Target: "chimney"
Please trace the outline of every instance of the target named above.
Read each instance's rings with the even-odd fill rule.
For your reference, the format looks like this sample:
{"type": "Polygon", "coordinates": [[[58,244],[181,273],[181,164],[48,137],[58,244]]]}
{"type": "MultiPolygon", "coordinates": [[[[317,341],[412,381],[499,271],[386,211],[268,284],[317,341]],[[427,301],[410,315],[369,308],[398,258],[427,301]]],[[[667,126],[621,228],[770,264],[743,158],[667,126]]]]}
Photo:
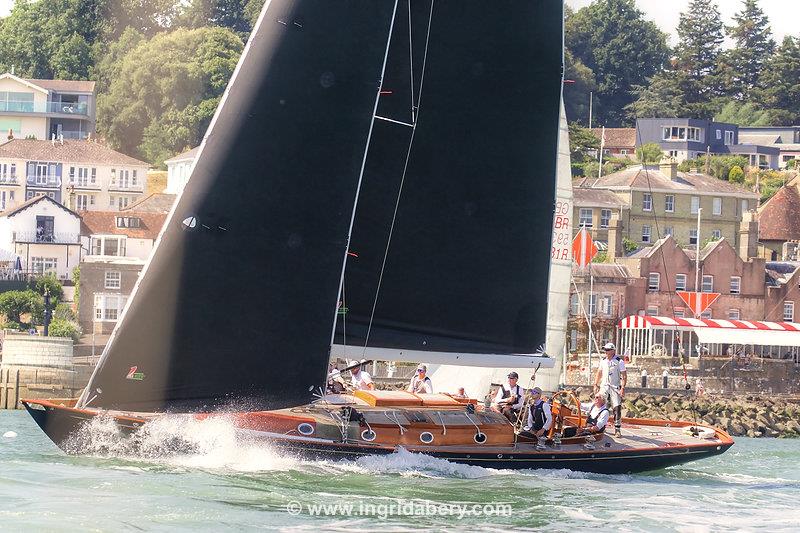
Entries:
{"type": "Polygon", "coordinates": [[[607,256],[612,263],[617,258],[622,256],[622,226],[620,218],[620,213],[616,212],[612,212],[608,227],[608,247],[607,256]]]}
{"type": "Polygon", "coordinates": [[[758,223],[754,211],[745,211],[742,215],[742,219],[739,230],[739,254],[742,259],[746,261],[749,259],[757,257],[758,249],[758,223]]]}
{"type": "Polygon", "coordinates": [[[659,167],[660,171],[666,175],[670,180],[675,180],[678,176],[678,166],[677,162],[671,160],[667,162],[660,163],[659,167]]]}
{"type": "Polygon", "coordinates": [[[13,128],[10,128],[8,132],[8,134],[7,138],[9,141],[14,139],[13,130],[13,128]]]}

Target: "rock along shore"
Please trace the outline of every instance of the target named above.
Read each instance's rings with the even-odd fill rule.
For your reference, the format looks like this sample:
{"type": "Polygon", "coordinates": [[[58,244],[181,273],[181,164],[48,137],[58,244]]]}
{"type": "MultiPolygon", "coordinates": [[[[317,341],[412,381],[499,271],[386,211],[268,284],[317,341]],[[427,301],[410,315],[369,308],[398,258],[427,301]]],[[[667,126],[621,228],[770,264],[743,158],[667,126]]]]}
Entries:
{"type": "Polygon", "coordinates": [[[733,436],[800,438],[800,397],[775,397],[768,395],[743,395],[735,398],[711,395],[698,397],[675,393],[668,395],[653,395],[635,392],[626,394],[623,410],[624,417],[695,421],[723,429],[733,436]]]}

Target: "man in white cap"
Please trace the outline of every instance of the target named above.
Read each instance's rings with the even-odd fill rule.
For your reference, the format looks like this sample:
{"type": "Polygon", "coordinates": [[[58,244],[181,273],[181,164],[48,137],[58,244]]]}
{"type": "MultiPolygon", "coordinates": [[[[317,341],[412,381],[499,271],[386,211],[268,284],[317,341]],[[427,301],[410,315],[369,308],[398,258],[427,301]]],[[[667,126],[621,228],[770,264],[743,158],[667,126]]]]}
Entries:
{"type": "Polygon", "coordinates": [[[426,376],[427,368],[425,364],[419,364],[406,391],[418,394],[432,394],[433,392],[432,382],[430,378],[426,376]]]}
{"type": "Polygon", "coordinates": [[[622,402],[624,395],[627,378],[627,374],[624,361],[620,356],[616,354],[614,343],[608,342],[603,346],[606,356],[600,363],[599,367],[596,374],[594,386],[594,394],[601,393],[607,400],[607,404],[613,409],[615,418],[615,437],[621,436],[622,402]]]}
{"type": "Polygon", "coordinates": [[[348,365],[351,369],[351,387],[355,390],[374,390],[375,386],[369,373],[361,369],[361,366],[358,361],[353,360],[348,363],[348,365]]]}
{"type": "Polygon", "coordinates": [[[518,385],[518,373],[513,371],[508,374],[508,381],[499,388],[494,399],[494,408],[502,413],[513,424],[515,424],[524,403],[524,389],[518,385]]]}

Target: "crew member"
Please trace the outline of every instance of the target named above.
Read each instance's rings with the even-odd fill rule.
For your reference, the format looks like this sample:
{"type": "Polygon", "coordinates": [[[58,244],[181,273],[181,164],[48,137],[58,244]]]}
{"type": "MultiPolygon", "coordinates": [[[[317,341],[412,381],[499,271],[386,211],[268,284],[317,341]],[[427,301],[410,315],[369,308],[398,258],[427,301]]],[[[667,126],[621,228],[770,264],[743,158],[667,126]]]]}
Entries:
{"type": "Polygon", "coordinates": [[[351,369],[351,387],[355,390],[374,390],[375,386],[369,373],[361,369],[361,366],[358,361],[351,361],[348,365],[351,369]]]}
{"type": "Polygon", "coordinates": [[[518,380],[518,373],[512,371],[507,376],[508,380],[507,383],[502,385],[498,390],[494,400],[494,408],[501,413],[514,425],[517,420],[524,401],[524,389],[517,384],[518,380]]]}
{"type": "Polygon", "coordinates": [[[548,401],[542,395],[542,390],[538,387],[534,387],[531,391],[530,395],[533,402],[528,412],[527,424],[524,428],[525,431],[529,432],[540,440],[551,429],[553,421],[552,409],[548,401]]]}
{"type": "Polygon", "coordinates": [[[426,375],[427,369],[426,365],[420,364],[416,369],[415,374],[412,378],[408,387],[407,386],[407,391],[417,394],[433,394],[433,388],[431,379],[426,375]]]}
{"type": "Polygon", "coordinates": [[[603,346],[606,356],[601,362],[597,371],[594,386],[594,394],[600,393],[606,398],[607,402],[614,411],[615,421],[615,437],[621,437],[622,401],[624,395],[627,376],[624,360],[616,354],[614,343],[609,342],[603,346]]]}
{"type": "Polygon", "coordinates": [[[346,390],[346,385],[335,363],[329,362],[328,373],[326,384],[326,393],[341,394],[346,390]]]}
{"type": "Polygon", "coordinates": [[[609,412],[604,394],[599,393],[594,394],[594,401],[588,412],[585,426],[581,430],[581,434],[585,435],[590,434],[600,433],[604,432],[606,426],[609,418],[609,412]]]}

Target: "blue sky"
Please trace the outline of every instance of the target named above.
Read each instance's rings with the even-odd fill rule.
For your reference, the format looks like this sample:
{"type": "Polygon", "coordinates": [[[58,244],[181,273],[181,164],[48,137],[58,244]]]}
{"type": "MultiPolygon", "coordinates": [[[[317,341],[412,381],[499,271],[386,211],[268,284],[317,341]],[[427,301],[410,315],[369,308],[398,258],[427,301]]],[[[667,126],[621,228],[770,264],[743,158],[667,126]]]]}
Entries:
{"type": "MultiPolygon", "coordinates": [[[[772,31],[777,43],[786,35],[800,36],[800,0],[760,0],[759,5],[770,20],[772,31]]],[[[636,0],[637,7],[645,13],[646,18],[655,21],[661,29],[671,35],[670,43],[675,45],[675,29],[678,23],[680,12],[685,10],[690,0],[636,0]]],[[[717,4],[725,24],[731,25],[733,15],[741,10],[743,4],[742,0],[717,0],[717,4]]],[[[575,9],[589,5],[592,0],[565,0],[566,4],[575,9]]]]}

